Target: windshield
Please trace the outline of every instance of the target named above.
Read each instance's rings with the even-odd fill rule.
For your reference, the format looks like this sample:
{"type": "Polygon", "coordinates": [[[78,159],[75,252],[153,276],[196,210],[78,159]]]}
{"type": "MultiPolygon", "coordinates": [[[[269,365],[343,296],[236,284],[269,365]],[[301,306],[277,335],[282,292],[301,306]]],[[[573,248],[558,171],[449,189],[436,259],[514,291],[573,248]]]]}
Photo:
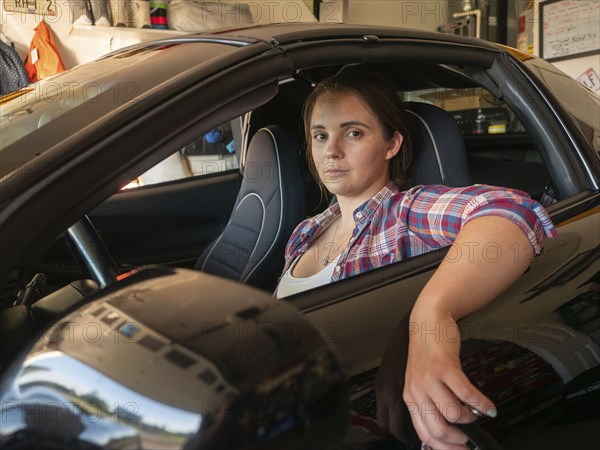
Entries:
{"type": "Polygon", "coordinates": [[[135,82],[120,83],[103,79],[99,76],[98,81],[81,82],[80,71],[75,70],[59,80],[47,79],[33,85],[19,92],[11,100],[0,105],[0,149],[5,147],[33,132],[47,125],[62,115],[86,102],[93,103],[99,102],[101,96],[106,95],[111,97],[117,103],[130,100],[137,95],[139,88],[135,82]]]}
{"type": "Polygon", "coordinates": [[[529,68],[535,71],[537,75],[548,87],[559,103],[572,115],[588,143],[595,151],[596,155],[600,158],[600,97],[596,94],[553,66],[539,59],[531,59],[526,62],[529,68]]]}

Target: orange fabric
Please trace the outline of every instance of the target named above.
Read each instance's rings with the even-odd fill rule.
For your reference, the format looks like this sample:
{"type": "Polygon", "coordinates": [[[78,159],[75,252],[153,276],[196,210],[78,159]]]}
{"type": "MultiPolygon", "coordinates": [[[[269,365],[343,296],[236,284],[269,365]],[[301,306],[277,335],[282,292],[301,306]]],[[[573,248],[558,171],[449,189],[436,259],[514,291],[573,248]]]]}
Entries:
{"type": "Polygon", "coordinates": [[[29,53],[25,66],[27,74],[31,82],[37,81],[49,76],[65,71],[66,68],[59,53],[55,42],[51,30],[43,20],[35,29],[35,33],[30,46],[29,53]]]}

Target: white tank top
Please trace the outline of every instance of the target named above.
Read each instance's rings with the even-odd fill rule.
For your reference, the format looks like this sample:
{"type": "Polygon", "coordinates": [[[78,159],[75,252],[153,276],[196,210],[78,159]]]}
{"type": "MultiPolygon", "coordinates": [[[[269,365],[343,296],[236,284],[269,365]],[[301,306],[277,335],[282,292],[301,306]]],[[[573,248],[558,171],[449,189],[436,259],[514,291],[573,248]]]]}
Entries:
{"type": "Polygon", "coordinates": [[[307,290],[330,283],[337,263],[338,264],[339,256],[320,271],[313,275],[305,278],[297,278],[292,275],[292,271],[302,255],[301,253],[290,266],[288,270],[284,273],[280,280],[276,293],[276,298],[282,298],[307,290]]]}

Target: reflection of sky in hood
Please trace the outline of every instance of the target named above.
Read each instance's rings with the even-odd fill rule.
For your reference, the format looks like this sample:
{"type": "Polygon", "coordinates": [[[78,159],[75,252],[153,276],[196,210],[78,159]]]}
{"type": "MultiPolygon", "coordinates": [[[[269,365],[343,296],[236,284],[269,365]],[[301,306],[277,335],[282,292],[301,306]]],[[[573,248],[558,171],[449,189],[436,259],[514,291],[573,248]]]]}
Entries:
{"type": "Polygon", "coordinates": [[[54,383],[79,396],[93,395],[107,404],[111,412],[115,413],[117,405],[126,413],[140,417],[144,424],[162,427],[167,431],[173,433],[191,434],[197,432],[200,426],[201,418],[199,413],[189,412],[160,403],[115,382],[100,372],[60,352],[52,352],[30,358],[26,362],[24,371],[19,379],[19,385],[43,382],[54,383]]]}

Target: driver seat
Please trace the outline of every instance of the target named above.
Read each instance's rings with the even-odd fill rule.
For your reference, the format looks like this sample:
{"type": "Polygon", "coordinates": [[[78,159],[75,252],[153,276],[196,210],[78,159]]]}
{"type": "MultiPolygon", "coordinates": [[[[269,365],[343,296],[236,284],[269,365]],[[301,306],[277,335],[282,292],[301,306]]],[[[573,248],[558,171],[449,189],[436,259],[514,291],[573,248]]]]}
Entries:
{"type": "Polygon", "coordinates": [[[305,211],[304,186],[298,159],[299,147],[298,141],[292,133],[278,126],[273,125],[259,129],[250,141],[243,166],[243,177],[240,189],[229,220],[222,233],[203,253],[196,262],[195,268],[204,272],[221,276],[270,291],[274,290],[284,264],[284,250],[291,233],[304,217],[305,211]]]}

